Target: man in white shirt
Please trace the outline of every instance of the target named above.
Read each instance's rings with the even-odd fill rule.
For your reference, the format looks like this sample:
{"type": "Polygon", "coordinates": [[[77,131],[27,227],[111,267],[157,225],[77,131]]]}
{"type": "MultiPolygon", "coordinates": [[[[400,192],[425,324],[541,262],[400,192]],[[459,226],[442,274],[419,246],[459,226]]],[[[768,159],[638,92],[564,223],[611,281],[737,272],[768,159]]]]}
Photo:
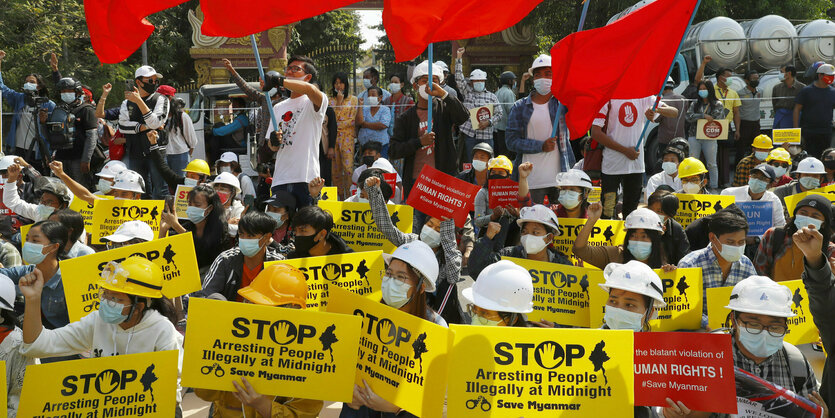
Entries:
{"type": "Polygon", "coordinates": [[[786,225],[786,220],[783,213],[783,208],[779,197],[772,192],[767,190],[768,185],[774,181],[776,174],[772,167],[766,164],[760,164],[750,171],[748,185],[737,187],[732,187],[722,190],[721,195],[727,195],[734,196],[736,202],[762,201],[767,201],[772,202],[772,227],[781,227],[786,225]]]}
{"type": "Polygon", "coordinates": [[[683,152],[679,149],[674,147],[667,147],[662,156],[662,171],[649,178],[646,186],[644,202],[648,201],[650,195],[655,192],[658,187],[662,185],[668,185],[674,190],[682,190],[682,185],[681,181],[678,177],[678,166],[685,157],[683,152]]]}

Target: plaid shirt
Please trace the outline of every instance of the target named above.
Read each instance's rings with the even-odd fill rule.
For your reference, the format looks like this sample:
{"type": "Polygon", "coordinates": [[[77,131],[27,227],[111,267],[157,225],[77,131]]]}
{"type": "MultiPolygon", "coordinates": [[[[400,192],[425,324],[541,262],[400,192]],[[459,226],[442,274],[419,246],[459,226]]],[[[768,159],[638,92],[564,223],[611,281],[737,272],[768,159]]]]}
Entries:
{"type": "Polygon", "coordinates": [[[744,186],[748,184],[750,171],[755,167],[763,162],[756,159],[753,154],[747,156],[740,160],[736,167],[734,177],[733,186],[735,187],[744,186]]]}
{"type": "Polygon", "coordinates": [[[2,267],[12,267],[19,266],[23,265],[23,263],[21,255],[12,243],[4,240],[0,240],[0,261],[2,261],[2,267]]]}
{"type": "Polygon", "coordinates": [[[713,247],[710,243],[706,248],[696,251],[691,252],[681,259],[677,268],[701,268],[703,279],[703,293],[705,296],[703,299],[703,326],[706,322],[707,312],[707,304],[706,289],[710,288],[732,286],[744,279],[757,274],[752,262],[744,255],[739,261],[732,263],[728,278],[723,278],[721,269],[716,256],[713,251],[713,247]]]}
{"type": "Polygon", "coordinates": [[[484,140],[492,140],[493,136],[493,126],[503,119],[503,111],[502,107],[499,103],[497,96],[493,93],[488,91],[476,92],[463,76],[462,63],[461,59],[457,59],[455,74],[456,84],[461,91],[464,97],[463,104],[468,110],[480,107],[489,104],[493,104],[493,113],[491,116],[491,125],[482,130],[475,129],[472,125],[469,119],[459,127],[461,132],[468,136],[484,140]]]}
{"type": "MultiPolygon", "coordinates": [[[[436,284],[444,280],[452,284],[463,280],[460,276],[462,261],[462,256],[457,246],[454,221],[450,219],[441,223],[440,229],[443,258],[439,260],[439,276],[436,284]]],[[[368,197],[372,212],[372,216],[380,232],[391,242],[398,247],[406,243],[419,240],[419,234],[405,233],[397,229],[391,220],[379,186],[367,188],[368,197]]]]}
{"type": "MultiPolygon", "coordinates": [[[[759,364],[748,358],[741,352],[735,339],[734,338],[733,349],[734,366],[774,384],[795,392],[794,382],[791,373],[786,352],[782,348],[759,364]]],[[[807,359],[805,362],[807,379],[803,386],[802,392],[797,394],[808,398],[810,393],[817,390],[817,381],[813,370],[807,359]]]]}

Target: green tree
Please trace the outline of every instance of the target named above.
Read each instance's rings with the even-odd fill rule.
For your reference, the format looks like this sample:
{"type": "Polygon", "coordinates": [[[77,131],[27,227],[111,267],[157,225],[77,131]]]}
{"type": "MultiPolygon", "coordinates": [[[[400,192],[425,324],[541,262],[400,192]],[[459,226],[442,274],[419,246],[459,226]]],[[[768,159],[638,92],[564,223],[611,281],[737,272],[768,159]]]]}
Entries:
{"type": "Polygon", "coordinates": [[[350,74],[356,61],[360,61],[362,54],[358,46],[365,40],[360,36],[360,17],[355,11],[336,10],[304,20],[295,25],[292,38],[288,46],[288,53],[296,55],[307,55],[315,60],[320,73],[319,80],[325,90],[328,90],[328,84],[332,75],[337,72],[342,71],[350,74]]]}

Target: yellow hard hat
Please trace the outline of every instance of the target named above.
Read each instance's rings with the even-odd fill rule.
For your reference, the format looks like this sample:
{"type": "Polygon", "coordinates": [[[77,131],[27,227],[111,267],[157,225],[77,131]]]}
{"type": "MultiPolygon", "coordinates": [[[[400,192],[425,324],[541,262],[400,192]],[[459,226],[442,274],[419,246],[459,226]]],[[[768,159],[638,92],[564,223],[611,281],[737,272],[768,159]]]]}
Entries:
{"type": "Polygon", "coordinates": [[[488,170],[496,168],[497,169],[502,169],[507,170],[508,174],[512,174],[513,169],[513,165],[509,158],[503,155],[499,155],[498,157],[492,158],[488,161],[488,170]]]}
{"type": "Polygon", "coordinates": [[[101,280],[98,287],[114,291],[142,297],[157,298],[162,298],[163,272],[159,266],[146,258],[139,256],[132,256],[119,263],[110,261],[101,272],[101,280]]]}
{"type": "Polygon", "coordinates": [[[196,173],[206,175],[208,176],[211,175],[210,169],[208,164],[205,160],[199,159],[191,160],[183,171],[196,173]]]}
{"type": "Polygon", "coordinates": [[[683,160],[680,164],[678,168],[678,178],[685,178],[709,172],[701,161],[697,159],[692,157],[688,157],[683,160]]]}
{"type": "Polygon", "coordinates": [[[777,147],[771,151],[766,159],[766,163],[767,162],[774,160],[787,163],[792,164],[791,156],[789,152],[785,148],[781,147],[777,147]]]}
{"type": "Polygon", "coordinates": [[[767,135],[761,134],[754,138],[752,145],[753,148],[765,149],[769,149],[769,150],[773,148],[773,143],[771,138],[767,135]]]}
{"type": "Polygon", "coordinates": [[[275,306],[293,303],[305,308],[308,289],[304,273],[296,268],[286,264],[275,264],[266,268],[254,278],[250,285],[238,290],[238,294],[251,302],[261,305],[275,306]]]}

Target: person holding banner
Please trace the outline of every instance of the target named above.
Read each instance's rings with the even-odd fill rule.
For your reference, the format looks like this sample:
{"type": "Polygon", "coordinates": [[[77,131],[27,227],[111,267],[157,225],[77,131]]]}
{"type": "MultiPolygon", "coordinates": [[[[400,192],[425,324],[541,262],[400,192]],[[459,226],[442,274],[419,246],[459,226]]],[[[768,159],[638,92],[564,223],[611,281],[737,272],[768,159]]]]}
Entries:
{"type": "Polygon", "coordinates": [[[7,179],[3,187],[3,204],[9,209],[15,213],[26,218],[36,221],[41,221],[47,219],[49,215],[55,211],[67,208],[72,198],[72,197],[67,187],[55,178],[41,177],[35,179],[34,183],[36,192],[41,192],[40,200],[38,204],[33,204],[22,200],[18,194],[17,183],[21,171],[21,167],[16,163],[8,167],[7,175],[7,179]]]}
{"type": "Polygon", "coordinates": [[[290,259],[350,253],[353,251],[342,238],[331,231],[334,227],[333,215],[317,206],[308,206],[300,209],[295,215],[292,222],[295,250],[286,257],[290,259]]]}
{"type": "MultiPolygon", "coordinates": [[[[710,188],[719,189],[719,168],[717,162],[717,154],[718,146],[716,140],[705,140],[697,139],[697,123],[701,118],[709,121],[725,119],[730,111],[725,108],[722,102],[717,99],[716,90],[712,82],[708,80],[704,80],[697,83],[698,99],[687,108],[686,119],[688,124],[687,133],[690,146],[690,155],[698,160],[703,151],[710,171],[710,188]]],[[[736,91],[728,90],[735,95],[736,91]]]]}
{"type": "Polygon", "coordinates": [[[462,291],[462,296],[469,301],[468,308],[472,325],[491,326],[528,327],[528,322],[525,314],[533,312],[533,290],[532,277],[526,269],[508,260],[502,260],[489,265],[480,272],[473,286],[462,291]]]}
{"type": "Polygon", "coordinates": [[[676,195],[666,190],[658,189],[648,197],[648,208],[657,214],[661,219],[664,232],[662,236],[662,247],[670,264],[675,265],[687,254],[690,252],[690,243],[683,227],[675,218],[679,205],[679,200],[676,195]]]}
{"type": "Polygon", "coordinates": [[[679,166],[685,158],[684,154],[680,149],[673,147],[667,147],[662,156],[662,171],[653,175],[648,179],[645,191],[645,200],[648,200],[649,196],[654,193],[659,186],[664,185],[670,186],[674,190],[682,190],[682,185],[681,180],[678,175],[679,166]]]}
{"type": "Polygon", "coordinates": [[[821,187],[822,180],[825,179],[826,172],[823,163],[815,157],[807,157],[798,163],[795,173],[798,179],[774,189],[774,193],[780,200],[783,205],[784,212],[784,216],[787,220],[790,216],[785,202],[785,198],[790,195],[803,193],[821,187]]]}
{"type": "Polygon", "coordinates": [[[49,216],[48,220],[61,223],[68,231],[68,240],[63,250],[66,254],[66,259],[78,257],[95,253],[94,250],[80,241],[81,236],[86,233],[84,227],[84,219],[79,213],[70,209],[62,209],[49,216]]]}
{"type": "Polygon", "coordinates": [[[163,212],[160,230],[160,237],[166,237],[171,228],[176,233],[192,232],[198,265],[202,276],[222,251],[229,248],[228,228],[224,218],[223,206],[217,192],[208,185],[197,185],[188,194],[188,206],[187,211],[188,221],[181,225],[176,215],[169,212],[163,212]]]}
{"type": "Polygon", "coordinates": [[[467,169],[458,174],[456,177],[475,185],[482,186],[486,185],[488,180],[488,161],[493,158],[494,154],[492,146],[485,142],[477,143],[473,148],[471,158],[472,164],[472,168],[467,169]]]}
{"type": "MultiPolygon", "coordinates": [[[[776,180],[776,174],[771,166],[766,164],[760,164],[749,170],[749,180],[746,186],[726,188],[721,193],[721,195],[729,195],[735,197],[735,202],[745,202],[756,201],[771,202],[772,222],[772,227],[781,227],[787,224],[784,216],[780,200],[773,192],[767,190],[768,186],[776,180]]],[[[757,139],[756,138],[754,144],[755,150],[757,147],[757,139]]],[[[740,167],[738,167],[736,173],[739,173],[740,167]]]]}
{"type": "Polygon", "coordinates": [[[789,170],[792,166],[792,161],[791,156],[785,148],[781,147],[777,147],[771,151],[766,159],[766,163],[774,169],[776,177],[776,180],[772,183],[771,187],[778,187],[793,181],[792,177],[788,175],[789,170]]]}
{"type": "Polygon", "coordinates": [[[566,172],[557,174],[557,184],[559,191],[558,203],[554,212],[558,218],[587,218],[588,198],[593,189],[591,178],[583,170],[571,169],[566,172]]]}
{"type": "MultiPolygon", "coordinates": [[[[483,185],[476,195],[474,203],[474,209],[475,215],[474,222],[474,226],[480,230],[492,222],[498,221],[500,217],[507,216],[514,218],[518,217],[518,209],[512,205],[508,205],[505,207],[490,207],[490,199],[489,180],[502,180],[509,179],[513,171],[513,164],[506,156],[500,155],[490,159],[488,163],[488,182],[483,185]]],[[[517,196],[519,202],[529,201],[528,194],[528,186],[527,179],[532,171],[532,163],[524,163],[518,167],[519,181],[517,196]]]]}
{"type": "Polygon", "coordinates": [[[708,171],[703,163],[695,157],[689,157],[684,159],[678,168],[678,177],[681,183],[681,192],[687,194],[707,194],[708,181],[706,177],[708,171]]]}
{"type": "MultiPolygon", "coordinates": [[[[473,69],[468,80],[464,78],[462,58],[465,52],[465,48],[458,48],[455,61],[455,81],[462,94],[464,106],[471,112],[475,109],[485,108],[493,110],[487,113],[489,117],[485,119],[477,117],[478,123],[473,125],[472,117],[459,126],[465,148],[464,157],[466,159],[471,156],[475,145],[483,142],[493,146],[494,141],[493,137],[494,127],[503,117],[503,107],[499,104],[497,96],[486,89],[487,73],[480,69],[473,69]]],[[[472,161],[461,161],[466,163],[472,161]]]]}
{"type": "Polygon", "coordinates": [[[650,331],[649,321],[657,318],[658,310],[666,306],[663,296],[663,284],[658,275],[645,263],[635,260],[631,260],[624,264],[616,263],[611,263],[604,267],[605,283],[598,285],[609,294],[605,308],[603,329],[621,329],[639,332],[650,331]]]}

